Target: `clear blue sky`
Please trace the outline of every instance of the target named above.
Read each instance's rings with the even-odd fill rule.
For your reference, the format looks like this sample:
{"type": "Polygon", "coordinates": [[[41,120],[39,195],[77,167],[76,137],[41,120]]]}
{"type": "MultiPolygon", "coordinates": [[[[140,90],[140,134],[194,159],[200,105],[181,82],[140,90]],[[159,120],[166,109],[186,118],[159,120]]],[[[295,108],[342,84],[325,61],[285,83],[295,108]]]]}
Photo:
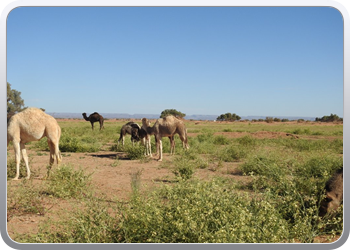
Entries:
{"type": "Polygon", "coordinates": [[[22,7],[11,11],[7,20],[7,80],[13,89],[20,91],[26,105],[44,108],[48,112],[86,112],[144,114],[158,114],[165,109],[176,109],[188,115],[198,114],[219,115],[228,112],[244,115],[321,117],[332,113],[343,117],[343,18],[336,9],[325,7],[144,7],[22,7]]]}

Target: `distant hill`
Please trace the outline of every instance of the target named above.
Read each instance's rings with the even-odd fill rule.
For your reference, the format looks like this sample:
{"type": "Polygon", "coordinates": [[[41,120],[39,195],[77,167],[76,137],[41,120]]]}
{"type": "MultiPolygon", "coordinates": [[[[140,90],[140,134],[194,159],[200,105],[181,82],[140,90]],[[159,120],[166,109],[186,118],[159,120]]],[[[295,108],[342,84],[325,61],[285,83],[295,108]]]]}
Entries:
{"type": "MultiPolygon", "coordinates": [[[[100,113],[104,118],[111,119],[141,119],[145,117],[145,118],[152,119],[158,119],[160,115],[156,114],[132,114],[134,115],[123,113],[100,113]]],[[[67,113],[53,112],[49,112],[48,114],[56,118],[68,118],[72,119],[74,118],[83,119],[82,114],[80,113],[67,113]]],[[[215,120],[219,116],[217,115],[188,115],[184,117],[184,118],[188,120],[215,120]]],[[[314,121],[316,117],[312,117],[290,116],[269,116],[270,117],[284,119],[295,120],[302,119],[307,120],[314,121]]],[[[259,119],[265,119],[267,116],[241,116],[241,120],[246,120],[246,119],[250,120],[254,119],[258,120],[259,119]]]]}

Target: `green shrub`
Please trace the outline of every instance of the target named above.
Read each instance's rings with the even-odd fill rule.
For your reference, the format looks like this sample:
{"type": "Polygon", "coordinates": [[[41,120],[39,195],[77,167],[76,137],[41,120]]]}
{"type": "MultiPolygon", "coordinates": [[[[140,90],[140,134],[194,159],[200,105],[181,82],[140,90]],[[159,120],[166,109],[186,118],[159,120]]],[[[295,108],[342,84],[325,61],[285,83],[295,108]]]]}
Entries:
{"type": "Polygon", "coordinates": [[[248,147],[254,147],[258,145],[258,140],[249,135],[245,136],[244,136],[237,139],[238,143],[243,146],[248,147]]]}
{"type": "Polygon", "coordinates": [[[141,159],[145,158],[145,154],[144,156],[145,151],[145,147],[142,145],[138,145],[138,144],[134,146],[129,145],[125,145],[124,150],[124,152],[126,152],[128,157],[132,160],[141,159]]]}
{"type": "Polygon", "coordinates": [[[247,148],[238,146],[236,145],[230,145],[220,150],[218,155],[219,159],[225,162],[235,162],[241,160],[247,156],[248,155],[248,151],[247,148]]]}
{"type": "Polygon", "coordinates": [[[220,136],[215,136],[213,142],[216,145],[226,145],[230,143],[230,140],[226,137],[222,135],[218,135],[220,136]]]}
{"type": "Polygon", "coordinates": [[[186,154],[182,154],[184,155],[178,156],[174,159],[174,164],[175,166],[172,171],[175,176],[182,180],[187,180],[191,178],[193,176],[195,167],[193,162],[191,161],[189,156],[186,156],[186,154]]]}
{"type": "Polygon", "coordinates": [[[343,161],[341,157],[327,156],[325,156],[321,155],[323,156],[318,156],[310,158],[306,163],[297,165],[294,170],[297,175],[307,178],[309,178],[313,177],[318,178],[322,177],[325,178],[329,178],[333,172],[343,166],[343,161]]]}
{"type": "Polygon", "coordinates": [[[288,224],[276,211],[272,204],[267,201],[251,199],[237,194],[231,186],[216,180],[206,182],[181,182],[174,186],[166,186],[146,199],[141,197],[133,200],[127,207],[123,208],[123,213],[120,225],[120,238],[122,242],[135,243],[179,243],[220,243],[229,242],[233,243],[250,242],[282,242],[288,238],[288,224]]]}
{"type": "Polygon", "coordinates": [[[76,170],[75,171],[71,165],[62,165],[58,167],[51,170],[49,176],[47,180],[48,181],[46,190],[46,194],[61,198],[69,198],[73,197],[76,198],[80,198],[86,196],[90,191],[90,186],[91,178],[92,174],[86,174],[83,169],[76,170]]]}

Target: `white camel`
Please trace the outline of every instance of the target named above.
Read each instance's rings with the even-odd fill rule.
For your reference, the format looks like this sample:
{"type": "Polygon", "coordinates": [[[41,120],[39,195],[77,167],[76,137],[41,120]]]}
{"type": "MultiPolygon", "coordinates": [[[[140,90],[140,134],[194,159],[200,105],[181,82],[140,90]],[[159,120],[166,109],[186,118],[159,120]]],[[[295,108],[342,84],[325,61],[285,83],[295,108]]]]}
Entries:
{"type": "Polygon", "coordinates": [[[22,154],[27,170],[27,179],[30,179],[30,169],[28,163],[28,158],[25,147],[25,143],[42,139],[43,137],[47,137],[48,144],[50,151],[50,159],[49,163],[51,167],[56,158],[57,164],[61,163],[62,157],[59,150],[59,141],[61,134],[61,129],[56,120],[56,119],[37,108],[28,108],[12,116],[9,120],[7,126],[7,146],[11,140],[12,141],[15,153],[16,169],[16,175],[14,180],[18,180],[19,176],[19,170],[21,155],[22,154]]]}
{"type": "Polygon", "coordinates": [[[140,121],[142,121],[142,126],[140,130],[139,131],[139,135],[141,139],[142,137],[146,150],[145,155],[152,157],[151,146],[151,138],[147,131],[147,127],[149,127],[151,123],[145,118],[144,118],[140,121]]]}
{"type": "Polygon", "coordinates": [[[146,131],[148,135],[155,135],[155,137],[157,148],[157,152],[159,152],[159,157],[158,161],[162,161],[162,137],[169,137],[171,144],[171,153],[174,153],[175,142],[174,139],[174,134],[178,134],[183,144],[183,147],[187,149],[189,148],[187,137],[187,133],[186,128],[182,120],[170,115],[163,118],[157,120],[153,126],[154,127],[150,127],[149,122],[146,118],[142,118],[142,126],[146,131]]]}

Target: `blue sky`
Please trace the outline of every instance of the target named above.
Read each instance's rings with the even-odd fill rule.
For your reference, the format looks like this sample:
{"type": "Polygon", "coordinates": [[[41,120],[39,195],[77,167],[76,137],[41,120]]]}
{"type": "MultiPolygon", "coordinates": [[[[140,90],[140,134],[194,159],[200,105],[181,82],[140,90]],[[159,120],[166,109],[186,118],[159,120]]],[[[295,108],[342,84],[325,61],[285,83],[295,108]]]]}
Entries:
{"type": "Polygon", "coordinates": [[[322,117],[331,113],[343,116],[343,20],[340,12],[333,8],[323,7],[95,7],[21,7],[10,12],[7,21],[7,80],[13,88],[21,92],[26,105],[44,108],[48,112],[86,112],[144,114],[159,114],[165,109],[176,109],[188,115],[198,114],[217,115],[229,112],[241,115],[322,117]]]}

